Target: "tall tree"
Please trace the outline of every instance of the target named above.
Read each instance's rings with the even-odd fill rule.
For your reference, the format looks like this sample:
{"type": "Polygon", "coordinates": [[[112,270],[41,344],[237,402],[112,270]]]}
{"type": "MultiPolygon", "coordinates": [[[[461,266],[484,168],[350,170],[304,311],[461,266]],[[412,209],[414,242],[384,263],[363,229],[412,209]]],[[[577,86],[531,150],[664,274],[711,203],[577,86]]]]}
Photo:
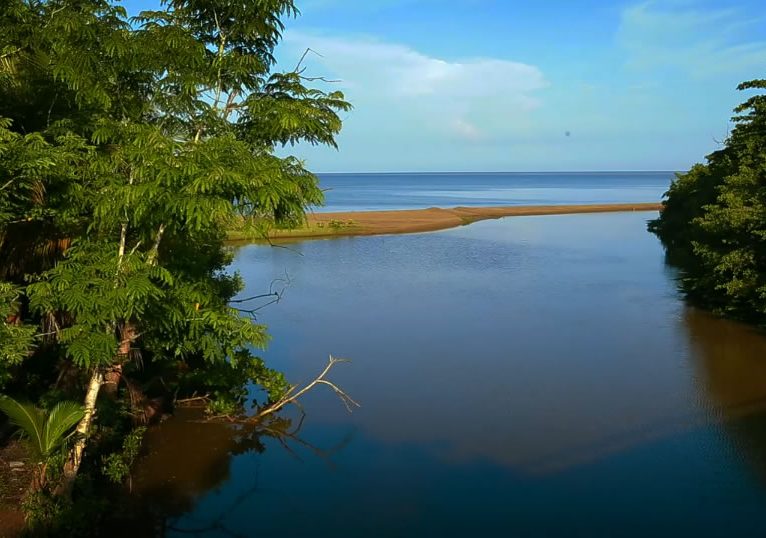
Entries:
{"type": "MultiPolygon", "coordinates": [[[[60,367],[82,373],[88,379],[81,387],[85,409],[65,472],[70,482],[79,471],[101,393],[119,398],[126,368],[169,372],[179,388],[190,381],[213,384],[230,403],[241,404],[247,382],[265,387],[271,400],[278,398],[288,385],[250,351],[267,344],[266,330],[228,304],[241,285],[238,276],[224,272],[231,257],[223,242],[227,228],[238,218],[251,217],[287,226],[303,221],[305,208],[323,200],[315,178],[297,159],[276,157],[274,147],[301,141],[332,146],[342,123],[337,113],[351,108],[341,93],[308,88],[300,71],[276,72],[273,51],[280,38],[284,19],[298,14],[293,0],[166,0],[158,10],[145,11],[129,21],[123,8],[109,0],[9,0],[10,6],[0,18],[2,69],[0,102],[6,119],[0,127],[0,187],[0,250],[16,248],[12,240],[22,222],[38,224],[27,244],[49,248],[51,259],[43,264],[33,248],[30,262],[10,268],[10,259],[0,262],[14,282],[21,314],[6,323],[0,335],[10,333],[10,323],[38,324],[37,344],[46,346],[60,367]]],[[[20,350],[29,348],[29,333],[10,336],[20,350]]]]}
{"type": "MultiPolygon", "coordinates": [[[[650,228],[661,238],[667,249],[670,260],[680,266],[682,272],[681,287],[692,299],[725,315],[750,320],[760,324],[766,323],[766,96],[761,93],[751,97],[735,109],[734,128],[722,148],[707,157],[707,163],[695,165],[688,173],[679,175],[668,192],[663,211],[658,219],[650,223],[650,228]]],[[[755,80],[739,84],[738,90],[766,90],[766,80],[755,80]]]]}

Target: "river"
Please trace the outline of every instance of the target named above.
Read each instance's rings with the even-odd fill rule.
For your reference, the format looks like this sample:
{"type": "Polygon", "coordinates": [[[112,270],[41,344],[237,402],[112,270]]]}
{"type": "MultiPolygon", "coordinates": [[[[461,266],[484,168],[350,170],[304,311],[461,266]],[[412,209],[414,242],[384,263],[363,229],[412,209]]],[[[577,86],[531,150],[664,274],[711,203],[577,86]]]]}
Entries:
{"type": "MultiPolygon", "coordinates": [[[[321,370],[330,354],[352,360],[336,366],[329,377],[362,404],[350,414],[327,387],[319,387],[302,402],[307,414],[294,437],[280,439],[218,424],[200,424],[183,412],[148,433],[148,450],[133,481],[134,497],[148,509],[146,517],[166,536],[436,536],[591,537],[602,536],[765,536],[766,528],[766,337],[749,327],[717,318],[683,304],[659,241],[645,230],[653,212],[506,218],[434,233],[348,238],[291,243],[287,249],[253,245],[240,248],[232,269],[240,272],[248,285],[243,296],[263,292],[275,278],[291,281],[281,301],[263,310],[259,320],[268,325],[273,341],[263,358],[295,381],[308,380],[321,370]]],[[[297,428],[299,416],[295,409],[284,416],[297,428]]]]}

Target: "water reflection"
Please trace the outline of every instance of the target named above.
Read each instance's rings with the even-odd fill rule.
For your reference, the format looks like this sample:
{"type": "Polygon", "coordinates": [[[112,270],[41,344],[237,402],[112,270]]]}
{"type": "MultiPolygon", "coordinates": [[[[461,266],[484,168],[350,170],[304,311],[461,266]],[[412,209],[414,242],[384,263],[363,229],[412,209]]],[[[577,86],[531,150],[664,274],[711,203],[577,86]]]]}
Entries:
{"type": "Polygon", "coordinates": [[[690,344],[694,350],[694,364],[701,398],[708,403],[712,420],[722,420],[726,438],[740,458],[754,471],[761,482],[766,484],[766,338],[761,331],[735,322],[723,320],[698,309],[688,308],[684,317],[684,325],[688,333],[690,344]]]}
{"type": "Polygon", "coordinates": [[[237,264],[255,294],[258,284],[287,270],[294,282],[286,301],[263,317],[276,337],[268,358],[294,378],[307,377],[325,350],[353,358],[355,364],[339,373],[344,386],[363,399],[363,411],[350,419],[325,399],[311,399],[312,420],[331,424],[350,420],[371,437],[390,444],[417,443],[429,447],[448,463],[484,459],[527,473],[547,472],[618,450],[667,431],[687,427],[698,410],[690,401],[695,388],[683,366],[686,345],[676,326],[667,324],[681,314],[672,283],[666,279],[656,240],[642,229],[649,215],[626,214],[605,219],[591,215],[503,220],[435,234],[339,240],[291,245],[302,253],[249,247],[240,251],[237,264]]]}
{"type": "Polygon", "coordinates": [[[695,308],[685,310],[684,323],[693,352],[695,372],[701,396],[707,399],[717,414],[719,412],[722,419],[731,419],[744,415],[766,411],[766,339],[763,333],[753,328],[734,322],[721,319],[695,308]]]}
{"type": "Polygon", "coordinates": [[[506,219],[433,234],[296,243],[293,250],[245,247],[236,261],[252,295],[287,270],[293,283],[284,300],[263,313],[275,341],[265,357],[297,382],[315,377],[327,353],[353,358],[353,364],[333,372],[334,380],[364,406],[350,416],[329,392],[316,391],[303,403],[310,412],[301,437],[316,446],[337,448],[329,466],[321,454],[300,443],[285,446],[274,436],[251,435],[220,425],[203,425],[174,418],[151,434],[152,451],[135,482],[138,493],[160,499],[179,535],[194,529],[208,529],[211,537],[234,531],[246,535],[302,536],[324,534],[363,536],[488,535],[507,536],[689,535],[704,536],[765,534],[766,522],[757,515],[766,501],[763,483],[766,418],[766,338],[751,329],[689,309],[680,302],[657,240],[645,231],[646,213],[506,219]]]}
{"type": "Polygon", "coordinates": [[[173,418],[146,433],[145,445],[150,448],[141,461],[141,473],[134,479],[133,489],[137,495],[146,497],[158,504],[162,512],[168,515],[178,515],[190,510],[199,495],[220,485],[229,478],[230,461],[232,456],[252,451],[258,453],[263,453],[262,432],[221,422],[204,423],[202,414],[196,409],[180,409],[173,418]]]}
{"type": "Polygon", "coordinates": [[[352,441],[351,433],[340,437],[335,444],[327,448],[317,447],[302,437],[301,431],[306,417],[303,413],[270,417],[259,424],[235,424],[225,421],[207,421],[201,408],[181,408],[166,422],[148,431],[145,438],[145,445],[148,449],[141,458],[140,472],[131,481],[130,496],[125,501],[127,509],[120,515],[129,519],[111,527],[110,534],[121,536],[149,535],[164,536],[176,533],[204,536],[215,534],[234,536],[241,535],[228,528],[226,521],[234,511],[249,503],[270,488],[260,483],[257,465],[249,470],[245,479],[248,485],[226,504],[190,522],[181,517],[194,508],[203,495],[217,489],[231,479],[231,464],[237,456],[248,455],[252,457],[264,453],[268,445],[299,462],[308,457],[323,462],[330,468],[334,468],[333,458],[352,441]]]}
{"type": "MultiPolygon", "coordinates": [[[[684,310],[682,326],[688,333],[700,407],[704,411],[692,416],[677,412],[670,405],[672,398],[646,408],[660,412],[646,412],[641,417],[646,427],[628,427],[615,433],[616,424],[605,420],[594,429],[580,422],[572,425],[583,431],[581,435],[549,436],[541,445],[539,438],[518,442],[518,437],[504,430],[501,436],[492,435],[492,430],[480,430],[474,435],[465,435],[470,446],[481,444],[483,455],[492,454],[498,462],[524,469],[536,462],[559,461],[555,466],[546,466],[548,471],[597,459],[607,454],[708,423],[725,422],[726,430],[742,438],[735,441],[738,447],[747,448],[749,438],[756,442],[749,451],[766,479],[766,382],[766,339],[762,333],[745,325],[721,319],[695,308],[688,308],[684,310]],[[536,445],[538,450],[531,454],[526,451],[526,445],[536,445]],[[530,457],[520,466],[521,455],[530,457]],[[749,421],[738,420],[749,416],[749,421]]],[[[282,419],[258,429],[202,420],[198,411],[181,409],[173,419],[147,434],[147,445],[152,449],[142,461],[142,473],[135,482],[135,492],[158,499],[166,514],[180,514],[192,508],[194,500],[201,494],[220,485],[228,479],[231,457],[249,452],[261,453],[265,450],[264,437],[278,441],[281,448],[297,456],[291,445],[297,444],[331,463],[330,457],[348,444],[350,436],[329,450],[318,449],[299,436],[300,428],[294,428],[292,419],[282,419]],[[194,450],[179,449],[193,446],[194,450]]],[[[423,442],[405,428],[397,430],[399,438],[385,438],[389,442],[423,442]]],[[[472,406],[484,407],[486,401],[478,397],[482,391],[467,394],[472,406]]],[[[425,422],[418,422],[419,429],[430,431],[438,415],[433,415],[425,422]]],[[[470,412],[460,416],[450,415],[449,420],[459,419],[463,433],[471,427],[463,421],[470,412]]],[[[450,449],[455,459],[464,456],[453,445],[450,449]]],[[[571,416],[584,413],[584,408],[571,410],[571,416]]],[[[573,404],[588,407],[581,401],[571,400],[573,404]]],[[[446,422],[436,421],[436,430],[446,422]]],[[[550,423],[540,420],[541,427],[550,423]]],[[[618,387],[611,395],[621,392],[618,387]]]]}

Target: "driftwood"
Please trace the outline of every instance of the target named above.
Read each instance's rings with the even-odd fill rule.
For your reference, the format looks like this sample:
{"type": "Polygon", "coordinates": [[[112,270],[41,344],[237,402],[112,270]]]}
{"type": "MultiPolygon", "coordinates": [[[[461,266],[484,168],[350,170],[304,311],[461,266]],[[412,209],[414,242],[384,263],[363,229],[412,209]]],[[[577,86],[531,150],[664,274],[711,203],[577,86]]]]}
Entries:
{"type": "Polygon", "coordinates": [[[343,403],[348,411],[352,412],[354,407],[362,407],[354,400],[334,383],[324,378],[336,364],[344,362],[351,362],[346,359],[335,358],[330,354],[328,363],[322,372],[312,381],[301,388],[297,385],[291,386],[281,398],[275,402],[260,409],[250,420],[259,420],[273,413],[277,412],[289,404],[294,404],[299,405],[298,399],[319,384],[327,385],[332,389],[343,403]]]}
{"type": "MultiPolygon", "coordinates": [[[[302,408],[299,401],[301,397],[318,385],[325,385],[330,387],[335,393],[350,413],[354,407],[362,406],[333,382],[326,379],[327,375],[336,364],[351,362],[347,359],[337,358],[330,355],[327,364],[320,374],[310,382],[301,387],[300,385],[291,385],[282,397],[272,403],[258,409],[255,414],[247,416],[219,415],[207,417],[206,421],[217,420],[226,420],[233,423],[260,423],[265,418],[292,404],[302,408]]],[[[192,405],[211,402],[210,394],[199,395],[193,394],[190,398],[177,399],[173,402],[177,405],[192,405]]]]}

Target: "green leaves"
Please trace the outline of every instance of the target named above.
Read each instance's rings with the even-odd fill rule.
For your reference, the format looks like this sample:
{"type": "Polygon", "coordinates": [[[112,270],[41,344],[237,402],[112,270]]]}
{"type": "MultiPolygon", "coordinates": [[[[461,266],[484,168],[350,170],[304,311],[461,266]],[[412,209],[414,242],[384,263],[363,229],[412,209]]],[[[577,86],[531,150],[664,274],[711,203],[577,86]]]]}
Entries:
{"type": "MultiPolygon", "coordinates": [[[[735,127],[722,149],[708,156],[706,165],[696,165],[688,173],[680,175],[670,188],[660,218],[650,223],[650,230],[658,234],[667,248],[669,259],[683,269],[682,288],[690,298],[721,313],[766,325],[766,95],[754,95],[736,108],[735,127]]],[[[740,84],[739,90],[766,89],[766,81],[756,80],[740,84]]]]}
{"type": "Polygon", "coordinates": [[[13,399],[6,396],[0,396],[0,411],[7,415],[13,425],[19,428],[28,439],[32,448],[35,450],[36,457],[40,459],[44,458],[46,446],[45,435],[45,413],[31,404],[22,404],[13,399]]]}
{"type": "MultiPolygon", "coordinates": [[[[0,383],[31,354],[47,352],[55,365],[87,370],[121,364],[129,371],[135,358],[147,372],[171,367],[241,403],[245,385],[255,382],[277,395],[285,381],[247,351],[267,345],[266,329],[227,304],[241,283],[224,269],[232,257],[223,242],[231,222],[245,219],[266,226],[293,226],[303,222],[306,208],[323,202],[317,179],[298,159],[273,155],[275,146],[305,142],[333,147],[342,123],[339,114],[351,109],[341,93],[312,88],[300,68],[289,72],[276,72],[273,52],[283,33],[285,19],[297,15],[293,0],[171,0],[128,21],[124,8],[110,0],[35,2],[9,0],[0,15],[0,247],[0,296],[13,306],[5,312],[0,304],[0,383]]],[[[138,384],[149,373],[131,372],[138,384]]]]}
{"type": "Polygon", "coordinates": [[[102,473],[112,482],[117,484],[122,482],[129,476],[131,466],[140,453],[142,439],[146,431],[146,427],[138,427],[125,436],[122,446],[122,450],[118,452],[114,452],[102,458],[102,473]]]}
{"type": "Polygon", "coordinates": [[[40,462],[44,461],[63,445],[70,431],[82,418],[84,414],[82,407],[75,402],[63,401],[58,403],[47,413],[31,404],[19,402],[9,397],[0,395],[0,410],[8,416],[12,424],[20,428],[35,456],[40,462]]]}
{"type": "Polygon", "coordinates": [[[68,432],[84,417],[84,410],[78,402],[64,401],[59,402],[51,409],[46,418],[43,433],[44,445],[47,450],[43,453],[48,455],[60,445],[66,437],[68,432]]]}
{"type": "Polygon", "coordinates": [[[334,136],[340,131],[341,121],[336,112],[351,110],[351,105],[345,101],[342,92],[326,93],[316,89],[308,89],[302,83],[301,75],[295,72],[273,74],[263,86],[263,91],[251,94],[245,102],[238,124],[243,137],[255,144],[294,144],[300,141],[308,142],[313,145],[324,144],[335,147],[334,136]]]}
{"type": "Polygon", "coordinates": [[[23,320],[20,319],[20,307],[19,300],[22,294],[20,288],[5,282],[0,282],[0,389],[11,378],[11,368],[19,365],[32,353],[34,346],[35,328],[23,324],[23,320]]]}

